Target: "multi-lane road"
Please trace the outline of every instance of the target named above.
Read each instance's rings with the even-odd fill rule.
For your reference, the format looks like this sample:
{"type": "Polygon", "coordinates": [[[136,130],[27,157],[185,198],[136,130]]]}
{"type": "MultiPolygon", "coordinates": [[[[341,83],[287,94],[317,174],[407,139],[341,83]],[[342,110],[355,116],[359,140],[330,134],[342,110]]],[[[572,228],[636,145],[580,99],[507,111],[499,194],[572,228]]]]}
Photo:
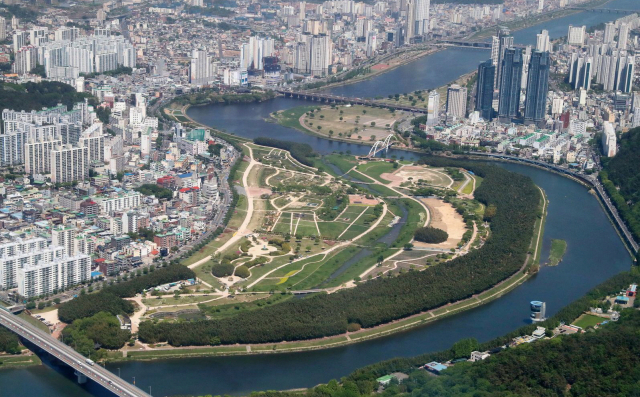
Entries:
{"type": "Polygon", "coordinates": [[[150,395],[112,373],[89,360],[68,346],[59,341],[22,319],[12,314],[5,309],[0,311],[0,324],[16,334],[50,354],[71,367],[77,372],[94,381],[113,393],[118,396],[129,397],[150,397],[150,395]]]}

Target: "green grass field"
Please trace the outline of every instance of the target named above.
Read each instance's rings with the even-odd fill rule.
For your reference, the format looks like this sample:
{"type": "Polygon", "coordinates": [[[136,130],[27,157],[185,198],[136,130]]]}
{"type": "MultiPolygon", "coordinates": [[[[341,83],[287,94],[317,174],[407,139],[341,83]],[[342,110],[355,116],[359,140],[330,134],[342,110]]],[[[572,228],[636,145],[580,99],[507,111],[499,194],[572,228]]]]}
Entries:
{"type": "Polygon", "coordinates": [[[582,314],[577,320],[573,322],[573,324],[582,328],[585,329],[589,327],[592,327],[606,320],[600,317],[588,314],[582,314]]]}
{"type": "Polygon", "coordinates": [[[353,157],[336,154],[327,155],[323,156],[323,162],[335,165],[340,171],[343,174],[350,170],[352,168],[357,165],[357,161],[353,157]]]}
{"type": "Polygon", "coordinates": [[[318,108],[315,106],[301,106],[285,110],[274,116],[278,121],[278,123],[286,127],[297,129],[304,132],[308,132],[308,130],[302,126],[299,122],[299,118],[304,114],[309,111],[318,108]]]}
{"type": "Polygon", "coordinates": [[[389,162],[370,162],[366,164],[362,164],[357,167],[358,170],[366,175],[383,183],[388,183],[389,181],[381,178],[380,175],[384,173],[390,173],[394,171],[393,164],[389,162]]]}

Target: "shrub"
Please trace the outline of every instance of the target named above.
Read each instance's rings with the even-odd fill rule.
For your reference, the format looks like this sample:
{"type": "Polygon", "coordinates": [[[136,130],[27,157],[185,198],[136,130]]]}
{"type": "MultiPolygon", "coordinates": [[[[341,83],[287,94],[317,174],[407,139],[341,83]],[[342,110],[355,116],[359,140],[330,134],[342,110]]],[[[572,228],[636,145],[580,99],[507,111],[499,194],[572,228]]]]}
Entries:
{"type": "Polygon", "coordinates": [[[234,273],[234,268],[233,264],[227,262],[224,262],[213,265],[212,270],[212,274],[216,277],[223,277],[230,276],[234,273]]]}
{"type": "Polygon", "coordinates": [[[244,279],[248,278],[250,276],[250,272],[248,268],[245,266],[243,265],[236,268],[235,273],[236,276],[244,279]]]}
{"type": "Polygon", "coordinates": [[[448,239],[448,233],[440,229],[432,227],[427,226],[427,227],[418,228],[416,231],[414,236],[415,240],[426,243],[436,244],[444,242],[448,239]]]}

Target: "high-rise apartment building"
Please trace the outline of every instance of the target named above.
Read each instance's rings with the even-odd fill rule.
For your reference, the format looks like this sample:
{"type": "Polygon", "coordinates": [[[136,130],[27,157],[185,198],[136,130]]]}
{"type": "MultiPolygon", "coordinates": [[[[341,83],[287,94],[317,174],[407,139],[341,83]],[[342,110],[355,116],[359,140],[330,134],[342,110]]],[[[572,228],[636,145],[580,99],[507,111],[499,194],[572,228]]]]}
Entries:
{"type": "Polygon", "coordinates": [[[622,50],[626,49],[628,44],[629,32],[629,24],[625,23],[621,23],[619,29],[618,39],[618,43],[617,47],[622,50]]]}
{"type": "Polygon", "coordinates": [[[0,41],[2,41],[6,40],[7,36],[7,26],[5,18],[0,16],[0,41]]]}
{"type": "Polygon", "coordinates": [[[493,118],[493,107],[494,85],[496,68],[493,64],[491,59],[479,65],[477,78],[475,110],[479,111],[482,118],[487,121],[491,121],[493,118]]]}
{"type": "Polygon", "coordinates": [[[605,27],[603,41],[604,44],[608,44],[613,43],[615,38],[616,32],[616,27],[615,23],[611,22],[606,22],[605,27]]]}
{"type": "Polygon", "coordinates": [[[580,27],[569,25],[567,42],[571,45],[576,45],[583,46],[586,38],[586,26],[580,26],[580,27]]]}
{"type": "Polygon", "coordinates": [[[24,146],[25,166],[25,172],[30,175],[37,174],[49,174],[51,171],[51,151],[55,148],[62,144],[61,140],[51,136],[47,138],[36,140],[30,140],[26,142],[24,146]]]}
{"type": "Polygon", "coordinates": [[[524,122],[527,124],[541,124],[545,119],[548,90],[548,84],[550,68],[550,60],[548,52],[535,51],[532,55],[529,66],[528,80],[525,100],[524,113],[524,122]]]}
{"type": "Polygon", "coordinates": [[[593,58],[575,53],[573,53],[570,61],[569,82],[575,90],[582,88],[589,90],[591,87],[591,80],[592,82],[594,68],[593,63],[593,58]]]}
{"type": "Polygon", "coordinates": [[[189,76],[191,84],[207,84],[211,82],[215,76],[215,72],[213,64],[213,58],[207,54],[206,49],[199,49],[194,51],[193,49],[190,63],[189,76]]]}
{"type": "Polygon", "coordinates": [[[498,35],[494,38],[493,42],[492,51],[492,61],[496,68],[496,79],[494,83],[494,88],[500,89],[500,84],[502,77],[502,70],[503,60],[506,49],[512,47],[514,43],[514,39],[511,35],[509,29],[502,27],[498,31],[498,35]]]}
{"type": "Polygon", "coordinates": [[[429,93],[427,111],[427,125],[433,125],[438,124],[439,120],[440,97],[439,93],[435,90],[434,90],[429,93]]]}
{"type": "Polygon", "coordinates": [[[605,120],[603,127],[602,143],[604,155],[608,157],[612,157],[616,155],[617,151],[617,140],[614,127],[611,122],[605,120]]]}
{"type": "Polygon", "coordinates": [[[449,86],[447,93],[447,116],[452,117],[458,118],[458,119],[466,117],[467,97],[467,88],[456,84],[449,86]]]}
{"type": "Polygon", "coordinates": [[[508,48],[505,52],[501,68],[502,72],[500,85],[498,115],[504,121],[509,121],[514,118],[518,117],[521,87],[522,69],[523,65],[522,54],[522,50],[518,48],[508,48]]]}
{"type": "Polygon", "coordinates": [[[66,144],[55,147],[51,152],[51,180],[55,183],[61,183],[77,181],[82,181],[86,179],[88,175],[89,163],[89,147],[76,147],[66,144]]]}
{"type": "Polygon", "coordinates": [[[551,52],[551,46],[550,41],[549,34],[547,30],[542,30],[541,33],[537,34],[536,47],[536,51],[540,51],[544,52],[547,51],[551,52]]]}

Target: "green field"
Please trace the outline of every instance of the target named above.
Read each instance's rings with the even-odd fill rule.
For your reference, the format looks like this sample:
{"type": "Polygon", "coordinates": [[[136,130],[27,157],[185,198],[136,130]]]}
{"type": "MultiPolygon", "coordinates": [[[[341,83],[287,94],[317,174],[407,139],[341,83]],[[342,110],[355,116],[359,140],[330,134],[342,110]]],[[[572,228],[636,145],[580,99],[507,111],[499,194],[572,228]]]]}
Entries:
{"type": "Polygon", "coordinates": [[[594,315],[586,314],[582,314],[577,320],[573,322],[573,325],[575,325],[584,329],[595,326],[597,324],[602,323],[600,322],[607,320],[600,317],[594,315]]]}
{"type": "Polygon", "coordinates": [[[548,264],[550,266],[554,266],[558,265],[561,261],[566,252],[567,246],[566,240],[552,239],[550,252],[548,264]]]}
{"type": "Polygon", "coordinates": [[[354,157],[350,156],[346,156],[335,154],[329,155],[324,155],[322,161],[327,164],[332,164],[339,169],[342,174],[346,173],[352,168],[358,164],[354,157]]]}
{"type": "Polygon", "coordinates": [[[390,173],[394,171],[393,163],[387,162],[375,161],[377,162],[371,162],[364,164],[358,165],[357,170],[372,178],[377,180],[383,183],[389,183],[389,181],[381,178],[380,175],[384,173],[390,173]]]}
{"type": "Polygon", "coordinates": [[[302,126],[299,122],[299,118],[304,114],[309,111],[318,107],[314,106],[301,106],[285,110],[271,115],[276,119],[278,123],[286,127],[297,129],[304,132],[308,132],[308,130],[302,126]]]}

